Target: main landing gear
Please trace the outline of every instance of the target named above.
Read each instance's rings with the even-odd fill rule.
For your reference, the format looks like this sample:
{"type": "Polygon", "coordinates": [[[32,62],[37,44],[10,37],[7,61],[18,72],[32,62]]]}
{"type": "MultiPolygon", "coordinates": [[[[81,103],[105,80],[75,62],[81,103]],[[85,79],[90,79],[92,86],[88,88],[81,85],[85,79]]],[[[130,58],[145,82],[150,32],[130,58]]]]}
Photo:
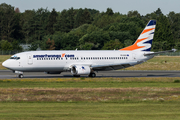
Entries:
{"type": "Polygon", "coordinates": [[[90,77],[96,77],[96,74],[93,72],[94,73],[90,73],[89,76],[90,77]]]}
{"type": "Polygon", "coordinates": [[[23,78],[24,77],[23,74],[19,74],[18,76],[19,78],[23,78]]]}

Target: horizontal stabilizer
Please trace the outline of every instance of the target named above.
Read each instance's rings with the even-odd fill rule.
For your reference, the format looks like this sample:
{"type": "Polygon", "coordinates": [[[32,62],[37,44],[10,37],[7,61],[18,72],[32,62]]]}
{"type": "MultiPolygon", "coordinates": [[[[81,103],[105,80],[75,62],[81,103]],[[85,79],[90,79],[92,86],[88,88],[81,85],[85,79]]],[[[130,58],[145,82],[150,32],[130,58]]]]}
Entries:
{"type": "Polygon", "coordinates": [[[150,53],[145,53],[144,56],[154,55],[157,54],[169,52],[176,52],[178,50],[175,49],[171,49],[173,50],[163,51],[150,53]]]}

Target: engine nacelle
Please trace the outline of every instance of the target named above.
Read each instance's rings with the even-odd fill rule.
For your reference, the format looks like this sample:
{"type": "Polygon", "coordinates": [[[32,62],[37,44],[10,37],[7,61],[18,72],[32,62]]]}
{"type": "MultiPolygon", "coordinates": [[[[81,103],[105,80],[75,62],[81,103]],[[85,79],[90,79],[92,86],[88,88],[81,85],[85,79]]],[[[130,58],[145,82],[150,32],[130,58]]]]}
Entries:
{"type": "Polygon", "coordinates": [[[74,65],[73,67],[72,65],[71,72],[73,75],[89,75],[91,71],[90,67],[88,66],[78,65],[74,65]]]}

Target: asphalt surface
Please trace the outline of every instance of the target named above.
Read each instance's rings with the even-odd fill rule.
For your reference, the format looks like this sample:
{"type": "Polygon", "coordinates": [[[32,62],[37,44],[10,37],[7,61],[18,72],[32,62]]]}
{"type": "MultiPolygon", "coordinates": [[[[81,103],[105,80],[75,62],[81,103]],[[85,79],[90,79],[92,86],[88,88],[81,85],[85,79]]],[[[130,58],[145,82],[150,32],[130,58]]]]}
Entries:
{"type": "MultiPolygon", "coordinates": [[[[103,71],[96,73],[96,77],[115,77],[119,78],[124,77],[180,77],[180,71],[123,71],[119,70],[121,71],[103,71]]],[[[67,72],[64,72],[60,74],[46,74],[42,72],[24,72],[24,78],[66,78],[70,77],[69,78],[73,77],[71,73],[67,72]]],[[[6,79],[17,78],[18,76],[19,75],[12,72],[13,71],[5,70],[0,70],[0,79],[6,79]]],[[[83,77],[87,77],[86,75],[82,75],[84,76],[80,76],[83,77]]]]}

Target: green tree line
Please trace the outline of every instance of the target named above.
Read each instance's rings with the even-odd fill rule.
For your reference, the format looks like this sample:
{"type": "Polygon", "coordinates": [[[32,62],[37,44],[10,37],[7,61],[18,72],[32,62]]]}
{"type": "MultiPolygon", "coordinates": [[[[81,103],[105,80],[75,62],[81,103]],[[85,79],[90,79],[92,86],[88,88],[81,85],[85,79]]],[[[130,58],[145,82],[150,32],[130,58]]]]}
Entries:
{"type": "Polygon", "coordinates": [[[18,45],[23,44],[31,44],[30,50],[35,50],[39,47],[43,50],[75,50],[76,48],[79,50],[107,50],[120,49],[124,47],[128,46],[134,43],[142,31],[149,20],[153,19],[157,20],[157,25],[152,48],[154,51],[165,50],[173,48],[180,49],[180,13],[171,12],[167,15],[163,14],[160,8],[151,13],[144,16],[136,11],[130,11],[126,14],[122,14],[118,12],[113,12],[112,8],[107,8],[106,12],[99,12],[98,10],[85,8],[75,9],[74,8],[64,9],[63,11],[59,12],[54,9],[52,11],[42,8],[37,9],[39,10],[26,10],[25,12],[21,13],[19,9],[5,3],[1,3],[0,6],[0,50],[18,50],[23,49],[18,45]]]}

